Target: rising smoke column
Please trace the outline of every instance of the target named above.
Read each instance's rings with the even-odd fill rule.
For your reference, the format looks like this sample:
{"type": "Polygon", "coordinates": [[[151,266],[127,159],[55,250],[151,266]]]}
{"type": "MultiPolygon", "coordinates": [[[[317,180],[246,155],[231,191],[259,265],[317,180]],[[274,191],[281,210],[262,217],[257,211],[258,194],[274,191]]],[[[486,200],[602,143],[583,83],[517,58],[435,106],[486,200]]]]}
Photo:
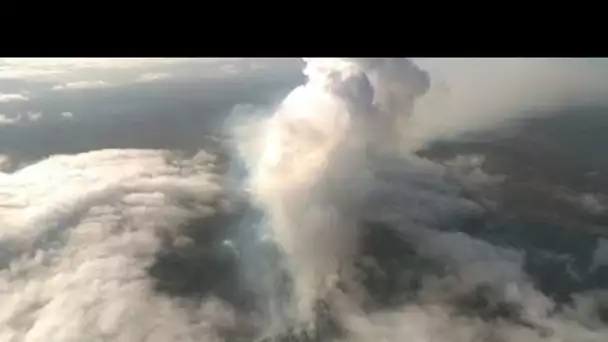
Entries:
{"type": "Polygon", "coordinates": [[[252,162],[251,188],[254,198],[267,215],[269,230],[286,256],[294,284],[295,320],[302,322],[311,322],[314,316],[314,306],[318,299],[328,299],[332,293],[336,293],[339,281],[342,289],[353,289],[351,261],[357,246],[357,222],[368,191],[373,185],[373,163],[369,156],[395,142],[397,120],[411,114],[415,98],[425,93],[430,84],[427,74],[405,59],[305,59],[307,83],[293,90],[264,125],[261,136],[263,140],[260,157],[252,162]]]}

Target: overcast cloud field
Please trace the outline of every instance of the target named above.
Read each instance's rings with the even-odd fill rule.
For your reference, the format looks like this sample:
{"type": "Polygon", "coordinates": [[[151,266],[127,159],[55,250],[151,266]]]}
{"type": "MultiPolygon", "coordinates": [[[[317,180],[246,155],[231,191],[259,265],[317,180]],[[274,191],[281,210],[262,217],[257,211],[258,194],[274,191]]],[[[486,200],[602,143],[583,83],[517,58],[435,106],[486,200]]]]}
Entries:
{"type": "Polygon", "coordinates": [[[243,59],[31,59],[0,59],[0,342],[338,341],[388,342],[608,342],[608,61],[604,59],[243,59]]]}

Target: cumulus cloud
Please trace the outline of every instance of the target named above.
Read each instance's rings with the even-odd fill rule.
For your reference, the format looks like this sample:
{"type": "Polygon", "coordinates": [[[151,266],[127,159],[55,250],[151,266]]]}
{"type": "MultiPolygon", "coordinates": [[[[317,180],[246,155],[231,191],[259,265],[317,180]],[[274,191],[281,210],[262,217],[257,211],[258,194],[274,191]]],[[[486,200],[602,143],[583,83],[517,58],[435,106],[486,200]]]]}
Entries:
{"type": "Polygon", "coordinates": [[[108,83],[100,80],[94,81],[86,81],[70,82],[65,84],[61,84],[53,86],[52,90],[70,90],[93,89],[97,89],[106,88],[112,85],[108,83]]]}
{"type": "Polygon", "coordinates": [[[60,115],[64,118],[69,119],[74,117],[74,114],[71,112],[62,112],[60,115]]]}
{"type": "Polygon", "coordinates": [[[24,168],[12,174],[0,177],[0,245],[1,257],[0,284],[3,307],[0,317],[0,337],[6,341],[78,341],[83,338],[140,341],[167,341],[182,339],[187,341],[212,340],[216,337],[213,326],[230,324],[230,309],[212,299],[192,308],[190,314],[178,301],[154,294],[152,280],[146,276],[146,269],[152,262],[161,242],[159,232],[166,231],[175,233],[176,226],[190,218],[213,215],[223,194],[222,186],[215,175],[214,157],[202,151],[191,159],[178,158],[167,151],[123,150],[105,150],[70,156],[55,156],[24,168]]]}
{"type": "Polygon", "coordinates": [[[16,101],[26,101],[30,99],[26,96],[22,94],[14,93],[0,93],[0,103],[4,103],[16,101]]]}

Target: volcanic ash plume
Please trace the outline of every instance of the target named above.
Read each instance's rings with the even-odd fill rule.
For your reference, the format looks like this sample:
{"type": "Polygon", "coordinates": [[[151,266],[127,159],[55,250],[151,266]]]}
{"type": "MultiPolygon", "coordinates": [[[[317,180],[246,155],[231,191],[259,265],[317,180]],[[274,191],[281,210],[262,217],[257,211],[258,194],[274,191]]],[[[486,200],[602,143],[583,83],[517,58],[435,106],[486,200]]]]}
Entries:
{"type": "Polygon", "coordinates": [[[415,98],[427,90],[429,83],[427,75],[408,60],[402,59],[306,59],[305,73],[308,78],[307,83],[293,90],[285,99],[274,115],[264,123],[262,149],[259,158],[253,161],[251,183],[253,196],[267,214],[269,231],[286,256],[293,282],[296,320],[309,323],[313,317],[315,303],[319,300],[330,300],[338,290],[355,291],[351,263],[357,244],[357,223],[360,210],[373,181],[372,157],[390,144],[397,134],[394,128],[398,120],[410,114],[415,98]]]}

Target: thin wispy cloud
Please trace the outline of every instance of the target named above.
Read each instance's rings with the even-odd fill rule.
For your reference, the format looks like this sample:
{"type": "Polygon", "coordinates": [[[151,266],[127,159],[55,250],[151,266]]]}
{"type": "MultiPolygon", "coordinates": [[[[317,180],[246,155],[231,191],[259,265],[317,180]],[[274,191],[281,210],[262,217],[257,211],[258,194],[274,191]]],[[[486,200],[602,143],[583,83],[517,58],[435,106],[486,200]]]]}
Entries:
{"type": "Polygon", "coordinates": [[[16,93],[0,93],[0,103],[4,103],[16,101],[26,101],[30,99],[26,96],[22,94],[16,93]]]}
{"type": "MultiPolygon", "coordinates": [[[[228,76],[219,71],[223,65],[236,63],[240,65],[261,64],[270,66],[280,64],[262,59],[257,60],[234,58],[54,58],[46,59],[14,58],[4,59],[0,58],[0,81],[5,80],[31,82],[46,84],[50,83],[61,84],[86,80],[103,80],[112,84],[126,84],[157,80],[165,77],[166,74],[170,74],[172,78],[216,78],[219,72],[220,77],[228,76]]],[[[276,68],[270,72],[276,72],[276,68]]]]}
{"type": "Polygon", "coordinates": [[[42,116],[42,112],[38,112],[28,111],[27,114],[28,119],[31,121],[38,121],[42,116]]]}
{"type": "Polygon", "coordinates": [[[112,85],[104,81],[96,80],[98,81],[88,81],[70,82],[63,84],[56,85],[51,89],[56,90],[75,90],[96,89],[108,88],[112,85]]]}
{"type": "Polygon", "coordinates": [[[147,73],[142,75],[138,78],[138,82],[151,82],[155,81],[168,79],[172,77],[173,76],[169,73],[147,73]]]}
{"type": "Polygon", "coordinates": [[[151,58],[149,59],[143,58],[47,58],[8,58],[4,59],[0,59],[0,79],[54,80],[52,79],[70,78],[74,75],[91,72],[134,69],[141,69],[166,66],[178,63],[183,60],[179,59],[151,58]]]}
{"type": "Polygon", "coordinates": [[[582,210],[589,215],[601,215],[605,213],[607,209],[605,202],[606,201],[606,197],[600,194],[588,193],[578,194],[574,193],[558,193],[558,198],[562,199],[576,206],[582,210]]]}
{"type": "Polygon", "coordinates": [[[4,114],[0,114],[0,126],[7,125],[11,125],[26,122],[34,122],[39,121],[42,117],[42,112],[38,111],[28,111],[24,114],[20,113],[13,117],[10,117],[4,114]]]}
{"type": "Polygon", "coordinates": [[[16,117],[9,117],[5,114],[0,114],[0,126],[7,125],[15,124],[21,120],[21,114],[20,114],[16,117]]]}

